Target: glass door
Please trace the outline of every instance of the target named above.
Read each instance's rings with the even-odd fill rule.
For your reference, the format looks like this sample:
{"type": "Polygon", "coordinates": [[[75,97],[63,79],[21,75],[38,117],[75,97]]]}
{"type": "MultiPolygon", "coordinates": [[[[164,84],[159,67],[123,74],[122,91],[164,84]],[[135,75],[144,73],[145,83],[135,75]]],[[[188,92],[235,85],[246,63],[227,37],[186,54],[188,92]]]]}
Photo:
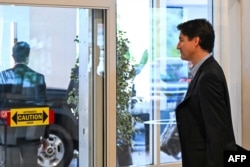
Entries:
{"type": "MultiPolygon", "coordinates": [[[[105,10],[99,10],[79,9],[79,31],[79,42],[79,59],[77,72],[79,70],[78,76],[79,78],[79,100],[78,106],[79,114],[79,141],[80,147],[79,147],[81,155],[85,155],[84,158],[79,158],[79,162],[80,166],[103,166],[104,162],[103,154],[104,152],[104,148],[103,144],[104,140],[104,134],[103,127],[105,127],[104,122],[105,115],[106,111],[105,106],[105,77],[106,73],[105,66],[106,57],[105,24],[105,10]]],[[[74,91],[74,88],[71,89],[74,91]]]]}
{"type": "MultiPolygon", "coordinates": [[[[49,118],[54,121],[49,122],[48,136],[39,135],[35,137],[35,131],[27,130],[32,127],[45,127],[47,124],[38,125],[37,120],[28,119],[25,123],[17,127],[13,127],[6,125],[5,119],[0,123],[3,130],[1,135],[5,135],[8,142],[9,136],[14,135],[19,142],[19,138],[16,133],[20,131],[25,132],[25,135],[21,135],[21,143],[11,143],[12,146],[20,150],[21,160],[15,159],[10,151],[10,144],[2,140],[0,144],[4,146],[6,155],[3,159],[4,163],[8,164],[25,162],[30,163],[28,157],[34,154],[40,167],[50,167],[54,166],[63,167],[74,167],[103,166],[104,162],[104,134],[103,129],[106,110],[105,99],[105,77],[106,45],[105,41],[106,37],[105,31],[106,25],[106,10],[100,9],[93,9],[65,7],[26,6],[6,5],[0,5],[0,72],[7,69],[13,70],[19,63],[42,76],[46,85],[46,101],[42,104],[54,112],[54,116],[47,113],[49,118]],[[14,56],[15,52],[12,47],[21,42],[26,43],[30,50],[28,63],[21,62],[17,62],[14,56]],[[36,153],[25,151],[22,150],[22,145],[26,143],[30,144],[28,136],[35,139],[40,140],[40,136],[44,136],[47,142],[42,145],[34,145],[33,150],[37,147],[36,153]],[[11,158],[13,162],[6,162],[11,158]],[[4,132],[4,127],[8,128],[4,132]],[[14,128],[16,132],[12,132],[14,128]]],[[[33,83],[27,81],[36,79],[32,72],[29,79],[24,80],[18,87],[22,89],[35,87],[33,83]]],[[[20,100],[24,102],[19,104],[18,109],[28,108],[26,104],[31,103],[21,91],[20,96],[20,100]]],[[[12,81],[1,81],[1,84],[10,84],[17,85],[16,73],[14,71],[12,81]]],[[[15,108],[15,102],[8,106],[8,110],[15,108]]],[[[34,103],[35,107],[33,114],[39,114],[39,111],[34,103]]],[[[17,115],[26,115],[18,110],[17,115]]],[[[1,100],[1,114],[4,106],[1,100]]],[[[4,75],[1,79],[7,79],[4,75]]],[[[11,100],[7,96],[5,100],[11,100]]]]}
{"type": "MultiPolygon", "coordinates": [[[[206,18],[211,20],[212,16],[210,3],[213,1],[203,0],[186,1],[182,0],[177,1],[169,0],[135,1],[134,0],[117,0],[117,19],[118,41],[121,39],[126,43],[125,47],[127,51],[123,55],[135,71],[129,71],[134,74],[130,79],[124,82],[128,84],[127,88],[130,89],[130,98],[128,101],[129,107],[125,108],[127,115],[131,116],[133,120],[126,124],[117,123],[117,130],[118,134],[122,132],[123,135],[131,135],[132,137],[127,139],[129,142],[129,149],[125,150],[120,137],[117,143],[117,159],[120,166],[161,166],[181,166],[181,156],[180,147],[178,139],[174,144],[172,149],[174,153],[171,156],[164,145],[164,140],[168,133],[168,129],[170,121],[175,121],[175,109],[178,103],[182,101],[188,87],[188,76],[189,66],[188,62],[181,60],[179,51],[176,48],[179,38],[179,33],[176,27],[178,24],[187,20],[197,18],[206,18]],[[131,131],[123,131],[122,126],[127,126],[131,131]],[[132,126],[128,126],[132,122],[132,126]],[[120,38],[121,34],[123,38],[120,38]]],[[[120,77],[119,69],[124,63],[118,59],[117,72],[120,77]]],[[[123,75],[126,69],[123,66],[123,75]]]]}

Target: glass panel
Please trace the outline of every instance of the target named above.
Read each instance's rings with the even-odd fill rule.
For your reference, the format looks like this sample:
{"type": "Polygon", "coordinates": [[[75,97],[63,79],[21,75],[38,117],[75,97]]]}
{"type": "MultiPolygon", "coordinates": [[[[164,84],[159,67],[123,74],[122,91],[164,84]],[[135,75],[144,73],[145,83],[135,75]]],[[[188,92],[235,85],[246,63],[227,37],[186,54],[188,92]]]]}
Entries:
{"type": "MultiPolygon", "coordinates": [[[[122,111],[127,110],[132,116],[132,130],[135,129],[131,138],[130,152],[126,154],[125,149],[120,151],[121,146],[120,135],[121,131],[120,123],[117,124],[118,139],[117,144],[118,148],[117,155],[117,161],[120,166],[130,166],[167,164],[171,166],[172,162],[176,163],[181,162],[181,154],[178,150],[175,156],[171,156],[164,152],[163,143],[165,136],[169,134],[167,130],[171,121],[175,121],[175,108],[184,98],[188,85],[188,77],[189,66],[188,62],[181,60],[179,52],[176,48],[179,38],[179,33],[176,27],[179,23],[190,19],[203,17],[204,18],[210,18],[207,0],[182,1],[162,0],[145,1],[123,0],[117,0],[117,23],[118,51],[120,46],[119,43],[120,30],[124,33],[124,39],[129,41],[122,47],[128,50],[123,56],[126,59],[119,59],[120,53],[117,52],[118,61],[117,70],[118,79],[121,75],[118,68],[128,59],[130,68],[134,67],[135,71],[134,79],[131,84],[131,80],[123,81],[128,83],[127,88],[131,90],[130,98],[127,102],[128,106],[122,111]],[[122,158],[118,157],[122,154],[122,158]],[[126,162],[124,159],[128,157],[126,162]]],[[[120,94],[117,94],[117,104],[119,104],[120,94]]],[[[119,118],[121,109],[117,110],[119,118]]],[[[123,75],[127,69],[123,67],[123,75]]],[[[118,90],[120,84],[117,79],[118,90]]],[[[178,148],[178,146],[173,146],[174,150],[178,148]]],[[[126,124],[131,124],[131,119],[126,124]]],[[[125,130],[124,134],[128,134],[125,130]]]]}
{"type": "Polygon", "coordinates": [[[79,12],[79,37],[80,43],[79,53],[80,57],[79,62],[79,84],[79,115],[80,121],[79,130],[80,128],[79,134],[81,134],[79,140],[82,145],[80,148],[80,153],[85,157],[79,159],[80,163],[80,166],[86,167],[91,166],[99,166],[104,164],[103,153],[103,139],[104,141],[103,133],[105,109],[104,100],[105,95],[104,94],[105,87],[104,83],[105,73],[105,61],[106,57],[105,38],[105,10],[91,10],[81,9],[79,12]],[[90,148],[93,153],[88,152],[90,148]],[[85,98],[88,97],[88,100],[85,98]]]}
{"type": "MultiPolygon", "coordinates": [[[[0,10],[0,71],[10,69],[8,72],[0,73],[1,91],[1,98],[6,89],[12,96],[6,96],[0,100],[1,116],[14,107],[22,109],[25,107],[25,111],[11,110],[11,119],[14,119],[13,111],[16,111],[18,119],[21,115],[28,119],[23,121],[17,119],[15,123],[21,127],[8,127],[6,132],[5,130],[6,124],[5,119],[1,122],[0,130],[1,136],[0,149],[7,158],[1,156],[0,161],[14,167],[13,163],[20,164],[22,160],[25,166],[37,166],[33,163],[48,167],[53,166],[80,166],[84,167],[93,166],[95,162],[94,157],[99,157],[99,162],[103,164],[100,160],[103,155],[103,135],[100,131],[103,126],[104,110],[104,75],[105,50],[104,11],[100,10],[69,8],[41,7],[15,6],[1,5],[0,10]],[[49,110],[54,110],[54,123],[50,125],[47,140],[43,144],[48,147],[39,147],[40,137],[45,133],[37,134],[39,128],[45,127],[45,123],[39,126],[37,120],[31,120],[26,117],[27,107],[34,109],[28,115],[40,114],[40,106],[47,107],[42,109],[49,117],[49,110]],[[12,50],[13,45],[21,41],[26,41],[30,47],[30,54],[28,64],[23,60],[20,62],[15,62],[12,56],[12,50]],[[44,83],[47,85],[44,91],[46,95],[46,102],[42,103],[40,97],[35,104],[34,100],[45,87],[44,83]],[[16,64],[21,65],[23,68],[16,70],[16,64]],[[22,152],[23,159],[18,159],[19,153],[22,152]],[[4,100],[12,102],[7,107],[4,100]],[[27,67],[35,71],[26,72],[27,67]],[[25,164],[31,162],[31,158],[35,161],[31,164],[25,164]],[[35,142],[29,149],[26,147],[35,142]],[[12,86],[5,89],[7,84],[12,86]],[[13,95],[14,90],[17,94],[13,95]],[[27,123],[24,127],[23,122],[27,123]],[[7,149],[1,149],[6,146],[7,149]],[[100,147],[93,147],[97,145],[100,147]]],[[[19,48],[18,53],[26,53],[21,49],[19,48]]],[[[13,55],[17,55],[15,50],[13,55]]],[[[50,118],[43,117],[45,120],[50,118]]],[[[25,44],[18,44],[22,46],[25,44]]]]}

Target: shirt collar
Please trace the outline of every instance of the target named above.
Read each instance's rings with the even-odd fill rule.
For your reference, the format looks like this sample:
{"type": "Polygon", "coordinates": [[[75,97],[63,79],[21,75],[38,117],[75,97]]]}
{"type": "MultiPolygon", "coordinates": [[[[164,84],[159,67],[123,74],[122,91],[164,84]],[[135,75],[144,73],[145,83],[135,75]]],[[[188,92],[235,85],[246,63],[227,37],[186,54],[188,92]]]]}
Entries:
{"type": "Polygon", "coordinates": [[[204,57],[196,64],[190,69],[190,73],[192,77],[193,79],[196,74],[201,65],[211,56],[213,55],[211,53],[209,54],[204,57]]]}

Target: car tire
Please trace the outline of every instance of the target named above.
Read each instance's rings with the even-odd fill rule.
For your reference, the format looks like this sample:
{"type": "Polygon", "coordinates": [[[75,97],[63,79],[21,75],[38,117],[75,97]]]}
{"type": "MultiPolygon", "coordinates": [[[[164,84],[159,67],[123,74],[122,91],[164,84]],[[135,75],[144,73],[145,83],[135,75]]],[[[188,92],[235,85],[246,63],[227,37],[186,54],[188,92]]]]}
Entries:
{"type": "Polygon", "coordinates": [[[51,124],[49,130],[49,138],[47,139],[48,145],[47,149],[44,151],[40,151],[43,149],[39,148],[38,153],[38,163],[40,167],[68,167],[73,157],[74,151],[73,141],[71,136],[62,126],[55,124],[51,124]]]}

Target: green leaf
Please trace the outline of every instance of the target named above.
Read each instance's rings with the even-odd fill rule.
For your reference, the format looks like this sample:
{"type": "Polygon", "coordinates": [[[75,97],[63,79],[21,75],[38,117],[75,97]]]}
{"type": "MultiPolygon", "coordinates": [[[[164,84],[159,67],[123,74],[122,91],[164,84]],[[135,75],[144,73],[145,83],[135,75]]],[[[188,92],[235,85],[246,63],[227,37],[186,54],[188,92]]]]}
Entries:
{"type": "Polygon", "coordinates": [[[143,54],[141,59],[140,62],[141,65],[145,65],[148,61],[148,50],[146,49],[143,54]]]}

